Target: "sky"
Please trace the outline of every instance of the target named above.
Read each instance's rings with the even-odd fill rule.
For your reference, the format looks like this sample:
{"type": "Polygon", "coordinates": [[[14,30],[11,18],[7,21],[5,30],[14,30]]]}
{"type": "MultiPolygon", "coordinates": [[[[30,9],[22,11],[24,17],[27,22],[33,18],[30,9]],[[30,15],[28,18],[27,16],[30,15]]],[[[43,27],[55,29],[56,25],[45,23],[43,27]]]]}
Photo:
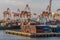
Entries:
{"type": "MultiPolygon", "coordinates": [[[[24,10],[26,4],[29,4],[31,12],[35,12],[34,13],[36,12],[37,14],[41,12],[42,11],[46,10],[47,5],[48,7],[49,1],[50,0],[0,0],[0,17],[2,20],[3,16],[3,11],[4,11],[8,8],[10,8],[10,10],[15,11],[17,11],[18,7],[20,10],[24,10]]],[[[60,8],[60,0],[52,0],[52,12],[56,12],[57,9],[60,8]]]]}

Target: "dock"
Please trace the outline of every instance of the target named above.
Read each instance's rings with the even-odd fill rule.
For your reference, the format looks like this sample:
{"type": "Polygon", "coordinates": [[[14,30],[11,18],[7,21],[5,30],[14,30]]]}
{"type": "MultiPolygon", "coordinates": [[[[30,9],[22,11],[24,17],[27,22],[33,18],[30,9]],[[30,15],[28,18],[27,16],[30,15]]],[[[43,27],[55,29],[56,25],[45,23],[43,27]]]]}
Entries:
{"type": "Polygon", "coordinates": [[[46,33],[28,33],[19,31],[9,30],[4,31],[9,34],[17,35],[29,37],[60,37],[60,33],[52,33],[54,32],[46,33]]]}

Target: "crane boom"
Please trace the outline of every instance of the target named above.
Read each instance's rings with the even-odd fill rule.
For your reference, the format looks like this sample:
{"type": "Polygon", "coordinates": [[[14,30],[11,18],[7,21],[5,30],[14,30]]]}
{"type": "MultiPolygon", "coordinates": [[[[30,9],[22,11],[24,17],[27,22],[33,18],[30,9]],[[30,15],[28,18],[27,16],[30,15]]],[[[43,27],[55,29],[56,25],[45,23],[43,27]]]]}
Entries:
{"type": "Polygon", "coordinates": [[[51,10],[52,0],[50,0],[49,3],[50,8],[49,13],[51,13],[51,10]]]}

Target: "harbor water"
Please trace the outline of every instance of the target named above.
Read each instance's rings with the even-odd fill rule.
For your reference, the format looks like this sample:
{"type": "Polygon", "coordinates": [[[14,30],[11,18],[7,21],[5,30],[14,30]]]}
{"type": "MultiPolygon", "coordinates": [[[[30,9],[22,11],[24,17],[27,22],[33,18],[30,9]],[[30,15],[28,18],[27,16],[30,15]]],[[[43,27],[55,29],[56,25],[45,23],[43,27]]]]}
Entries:
{"type": "Polygon", "coordinates": [[[60,37],[45,37],[33,38],[21,36],[14,35],[8,34],[6,34],[4,30],[0,30],[0,40],[60,40],[60,37]]]}

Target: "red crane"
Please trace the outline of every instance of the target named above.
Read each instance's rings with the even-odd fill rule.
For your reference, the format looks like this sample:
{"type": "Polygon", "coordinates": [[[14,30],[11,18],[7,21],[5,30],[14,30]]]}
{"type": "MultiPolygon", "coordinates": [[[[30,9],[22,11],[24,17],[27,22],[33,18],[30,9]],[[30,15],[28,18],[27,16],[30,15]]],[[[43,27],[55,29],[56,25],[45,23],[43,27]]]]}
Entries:
{"type": "Polygon", "coordinates": [[[31,14],[29,5],[27,3],[25,9],[25,13],[27,16],[27,18],[31,18],[31,14]]]}
{"type": "Polygon", "coordinates": [[[48,12],[49,13],[51,13],[51,10],[52,0],[50,0],[49,3],[49,4],[46,9],[48,12]]]}
{"type": "Polygon", "coordinates": [[[3,12],[4,19],[8,16],[9,19],[11,17],[11,13],[9,8],[7,8],[7,10],[3,12]]]}
{"type": "Polygon", "coordinates": [[[28,17],[26,18],[31,17],[31,15],[30,8],[28,4],[26,4],[25,9],[23,12],[22,10],[20,16],[23,17],[28,17]]]}

